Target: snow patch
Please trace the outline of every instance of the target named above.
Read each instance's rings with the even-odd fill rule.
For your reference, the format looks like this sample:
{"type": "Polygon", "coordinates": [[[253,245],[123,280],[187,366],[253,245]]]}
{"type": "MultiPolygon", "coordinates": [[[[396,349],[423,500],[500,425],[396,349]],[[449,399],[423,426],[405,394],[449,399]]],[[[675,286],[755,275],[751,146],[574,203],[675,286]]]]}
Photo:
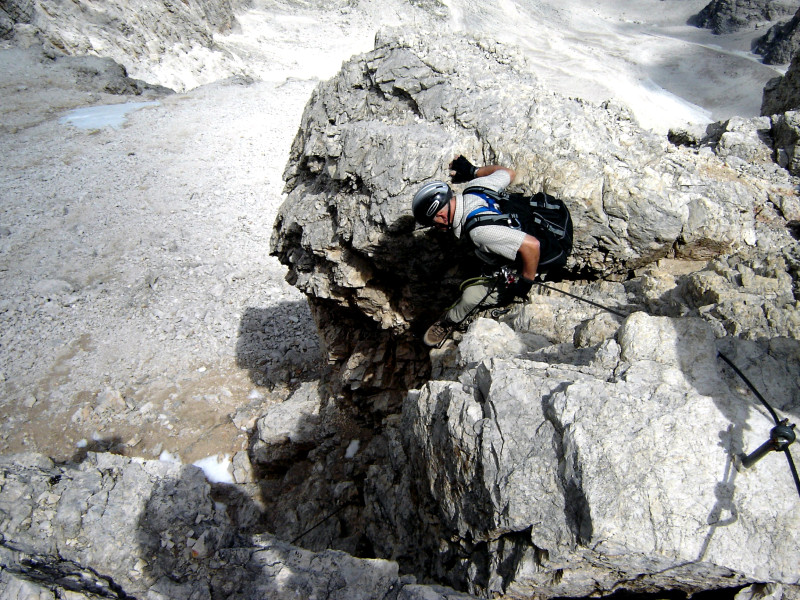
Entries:
{"type": "Polygon", "coordinates": [[[232,472],[232,460],[230,454],[219,455],[207,457],[194,462],[193,465],[203,470],[209,482],[214,483],[234,483],[232,472]]]}
{"type": "Polygon", "coordinates": [[[118,129],[122,126],[126,119],[128,113],[149,106],[160,105],[156,100],[149,102],[125,103],[110,105],[105,105],[82,108],[70,111],[64,116],[59,119],[60,123],[74,126],[81,129],[100,129],[107,126],[118,129]]]}
{"type": "Polygon", "coordinates": [[[355,456],[359,449],[360,445],[360,440],[352,440],[348,446],[346,450],[345,457],[347,459],[351,459],[355,456]]]}
{"type": "Polygon", "coordinates": [[[159,457],[159,461],[174,464],[181,464],[181,461],[178,455],[173,454],[167,451],[162,451],[159,457]]]}

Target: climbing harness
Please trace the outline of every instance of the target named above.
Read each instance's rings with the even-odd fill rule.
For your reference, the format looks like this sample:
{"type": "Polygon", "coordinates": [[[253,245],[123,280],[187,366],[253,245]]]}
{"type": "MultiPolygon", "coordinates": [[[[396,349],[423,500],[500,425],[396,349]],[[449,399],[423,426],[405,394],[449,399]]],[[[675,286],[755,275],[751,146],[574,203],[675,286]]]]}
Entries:
{"type": "MultiPolygon", "coordinates": [[[[454,330],[458,328],[476,313],[482,310],[487,310],[491,309],[490,313],[492,318],[496,318],[510,311],[510,307],[511,302],[502,306],[498,305],[485,305],[486,300],[502,285],[510,285],[516,281],[517,276],[509,266],[504,266],[491,276],[485,276],[477,277],[466,280],[461,284],[459,289],[462,294],[465,289],[475,285],[487,285],[488,291],[480,301],[459,321],[450,326],[442,340],[435,348],[440,349],[454,330]]],[[[458,302],[447,308],[446,312],[453,308],[458,302]]]]}
{"type": "MultiPolygon", "coordinates": [[[[740,456],[742,467],[749,468],[771,451],[781,451],[785,453],[799,496],[800,494],[800,478],[789,448],[796,438],[794,431],[795,424],[789,424],[788,419],[780,419],[776,412],[750,381],[727,356],[719,351],[718,356],[729,365],[732,369],[745,383],[771,415],[775,423],[770,433],[770,438],[751,454],[740,456]]],[[[548,290],[555,291],[597,307],[624,318],[628,316],[610,308],[569,292],[549,286],[536,280],[535,283],[548,290]]]]}

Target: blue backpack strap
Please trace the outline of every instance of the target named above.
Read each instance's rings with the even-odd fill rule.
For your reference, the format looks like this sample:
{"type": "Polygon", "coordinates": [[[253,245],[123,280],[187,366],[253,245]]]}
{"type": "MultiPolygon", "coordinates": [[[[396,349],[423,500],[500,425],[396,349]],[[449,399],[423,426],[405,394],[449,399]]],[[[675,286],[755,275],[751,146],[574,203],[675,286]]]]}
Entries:
{"type": "Polygon", "coordinates": [[[500,193],[485,187],[477,186],[465,188],[462,194],[465,195],[469,194],[478,196],[487,203],[487,206],[479,207],[471,211],[465,218],[464,232],[467,233],[477,226],[488,224],[495,224],[509,226],[509,215],[503,212],[499,205],[498,200],[502,197],[500,193]]]}
{"type": "Polygon", "coordinates": [[[486,188],[476,186],[467,188],[463,191],[463,195],[469,194],[478,196],[488,204],[484,207],[479,207],[470,212],[464,221],[468,221],[478,214],[486,212],[490,212],[494,214],[503,214],[497,202],[497,197],[493,195],[493,190],[486,188]]]}

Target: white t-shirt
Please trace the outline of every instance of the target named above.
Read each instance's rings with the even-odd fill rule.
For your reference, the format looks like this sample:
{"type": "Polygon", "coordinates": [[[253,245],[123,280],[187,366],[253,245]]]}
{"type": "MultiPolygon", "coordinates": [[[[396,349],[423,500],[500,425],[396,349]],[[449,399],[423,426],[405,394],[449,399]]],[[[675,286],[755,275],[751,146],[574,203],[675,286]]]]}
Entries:
{"type": "MultiPolygon", "coordinates": [[[[522,231],[499,225],[486,225],[473,228],[469,233],[470,240],[481,251],[499,255],[511,261],[515,260],[517,253],[525,238],[526,234],[522,231]]],[[[487,206],[485,200],[479,196],[472,194],[456,195],[456,204],[453,224],[454,234],[460,239],[466,218],[474,209],[487,206]]],[[[478,178],[469,182],[468,187],[479,186],[491,189],[499,192],[506,188],[511,182],[510,174],[504,170],[498,170],[488,176],[478,178]]]]}

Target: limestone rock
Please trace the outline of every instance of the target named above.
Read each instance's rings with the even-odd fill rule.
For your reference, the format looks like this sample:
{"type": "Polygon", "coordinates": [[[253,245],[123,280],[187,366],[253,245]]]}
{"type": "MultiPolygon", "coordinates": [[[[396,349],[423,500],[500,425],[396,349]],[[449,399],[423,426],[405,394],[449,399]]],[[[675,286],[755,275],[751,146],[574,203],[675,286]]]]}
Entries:
{"type": "Polygon", "coordinates": [[[775,144],[777,155],[777,162],[792,173],[796,175],[800,174],[800,152],[798,152],[798,140],[800,140],[800,112],[796,111],[790,111],[776,117],[774,129],[775,133],[775,144]]]}
{"type": "Polygon", "coordinates": [[[198,48],[211,49],[215,32],[228,32],[237,26],[235,10],[247,4],[246,0],[188,0],[183,2],[143,3],[114,3],[98,11],[91,2],[80,1],[74,2],[7,0],[0,5],[0,38],[16,38],[25,45],[43,44],[52,55],[105,57],[127,67],[129,71],[135,72],[138,64],[145,62],[156,63],[174,54],[197,52],[198,48]]]}
{"type": "Polygon", "coordinates": [[[785,75],[771,79],[764,88],[761,110],[761,115],[774,115],[789,111],[800,109],[800,54],[795,54],[785,75]]]}
{"type": "Polygon", "coordinates": [[[791,161],[794,151],[794,136],[791,115],[784,115],[776,115],[771,118],[765,117],[748,118],[734,117],[725,121],[710,124],[702,132],[695,128],[670,131],[669,138],[673,143],[697,149],[699,154],[710,150],[729,167],[734,170],[750,184],[765,193],[769,204],[775,207],[787,221],[800,217],[800,207],[793,176],[797,172],[791,161]]]}
{"type": "Polygon", "coordinates": [[[210,487],[199,469],[160,462],[131,459],[109,454],[91,454],[79,465],[57,465],[41,455],[17,455],[0,458],[0,596],[22,600],[60,598],[132,597],[176,600],[194,598],[282,599],[288,596],[349,599],[392,598],[443,600],[468,597],[448,589],[416,585],[414,577],[400,577],[396,563],[379,560],[360,560],[336,551],[316,553],[298,548],[267,535],[247,536],[231,521],[223,506],[211,500],[210,487]]]}
{"type": "MultiPolygon", "coordinates": [[[[697,590],[768,581],[790,586],[796,582],[798,494],[782,455],[773,453],[751,469],[737,468],[737,456],[762,444],[772,423],[716,354],[720,343],[703,319],[652,317],[637,311],[621,325],[616,363],[603,367],[598,361],[584,367],[511,358],[487,359],[459,382],[433,381],[409,396],[404,409],[404,445],[411,469],[422,478],[421,488],[431,500],[421,521],[438,524],[438,539],[449,540],[450,549],[439,556],[462,556],[449,575],[480,595],[503,593],[511,597],[583,596],[608,593],[623,579],[628,590],[645,593],[665,589],[697,590]],[[767,479],[778,497],[764,498],[763,487],[767,479]],[[765,550],[753,556],[754,545],[765,550]]],[[[740,361],[738,342],[728,338],[723,347],[740,361]]],[[[785,408],[796,417],[800,402],[785,408]]]]}
{"type": "Polygon", "coordinates": [[[458,282],[456,269],[475,262],[451,239],[414,230],[409,201],[420,184],[433,178],[445,179],[448,162],[460,152],[480,163],[506,163],[518,169],[517,189],[533,193],[544,187],[568,203],[575,223],[575,246],[568,268],[603,275],[626,272],[673,253],[685,258],[706,259],[755,242],[754,207],[768,201],[774,182],[739,178],[752,149],[772,165],[768,145],[752,146],[750,134],[728,135],[725,159],[676,147],[637,126],[626,109],[610,101],[601,106],[559,96],[539,86],[513,49],[480,39],[451,39],[386,32],[377,37],[376,50],[348,61],[337,76],[319,86],[306,108],[285,174],[287,198],[277,216],[271,250],[289,269],[288,280],[308,295],[330,361],[344,388],[364,390],[415,385],[409,371],[425,374],[423,350],[405,341],[410,333],[436,318],[458,282]]]}
{"type": "Polygon", "coordinates": [[[699,27],[711,29],[717,34],[731,33],[760,23],[776,20],[791,15],[796,10],[796,6],[791,2],[780,0],[713,0],[689,20],[691,24],[699,27]]]}
{"type": "Polygon", "coordinates": [[[800,8],[789,21],[774,24],[766,34],[755,41],[753,47],[754,52],[763,56],[763,61],[767,64],[788,64],[800,48],[800,8]]]}
{"type": "Polygon", "coordinates": [[[14,28],[17,23],[28,24],[32,21],[35,13],[35,3],[31,0],[4,0],[0,5],[0,39],[8,39],[14,36],[14,28]]]}
{"type": "Polygon", "coordinates": [[[289,460],[315,444],[315,433],[320,421],[320,407],[323,401],[317,384],[304,384],[290,398],[279,404],[269,407],[257,423],[258,434],[252,450],[255,460],[263,459],[275,464],[282,457],[289,460]]]}

